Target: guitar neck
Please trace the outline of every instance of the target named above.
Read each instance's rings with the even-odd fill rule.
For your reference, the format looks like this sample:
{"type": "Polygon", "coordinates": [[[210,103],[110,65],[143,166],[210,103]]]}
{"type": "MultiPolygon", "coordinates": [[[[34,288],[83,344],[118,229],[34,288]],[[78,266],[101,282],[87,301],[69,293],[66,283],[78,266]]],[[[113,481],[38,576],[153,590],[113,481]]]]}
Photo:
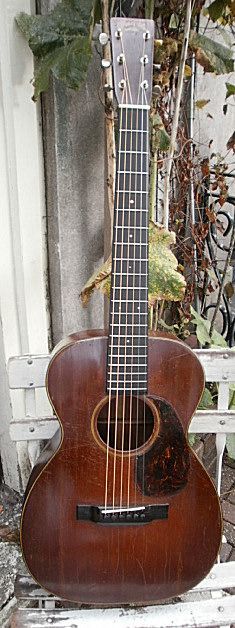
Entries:
{"type": "Polygon", "coordinates": [[[134,107],[129,106],[120,106],[119,115],[119,145],[117,161],[116,186],[113,235],[111,293],[110,300],[110,319],[108,353],[107,391],[125,390],[127,394],[136,391],[141,394],[147,392],[147,350],[148,328],[148,202],[149,134],[148,130],[149,114],[149,107],[143,106],[134,107]]]}

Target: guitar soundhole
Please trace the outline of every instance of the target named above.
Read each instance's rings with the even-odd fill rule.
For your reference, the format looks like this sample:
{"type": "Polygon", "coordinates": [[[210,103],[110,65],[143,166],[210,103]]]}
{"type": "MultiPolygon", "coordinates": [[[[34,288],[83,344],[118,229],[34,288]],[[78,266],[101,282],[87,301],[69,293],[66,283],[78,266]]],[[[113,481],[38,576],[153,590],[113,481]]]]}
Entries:
{"type": "Polygon", "coordinates": [[[109,411],[109,403],[108,399],[99,411],[97,419],[97,430],[102,441],[107,445],[108,435],[108,424],[109,426],[109,446],[113,449],[124,452],[142,447],[152,436],[154,429],[155,421],[152,409],[149,405],[143,398],[135,396],[126,396],[125,401],[121,395],[116,402],[116,397],[111,398],[110,411],[110,420],[108,419],[109,411]]]}

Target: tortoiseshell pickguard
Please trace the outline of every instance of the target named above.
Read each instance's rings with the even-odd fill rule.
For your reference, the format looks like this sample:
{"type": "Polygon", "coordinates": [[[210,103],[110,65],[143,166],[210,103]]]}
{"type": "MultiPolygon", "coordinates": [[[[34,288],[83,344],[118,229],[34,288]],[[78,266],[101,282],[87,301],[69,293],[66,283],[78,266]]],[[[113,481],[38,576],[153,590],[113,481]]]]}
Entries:
{"type": "Polygon", "coordinates": [[[158,436],[152,447],[143,455],[137,457],[136,468],[137,484],[142,493],[146,495],[169,495],[179,491],[186,485],[187,481],[190,463],[189,458],[189,448],[183,430],[181,423],[174,409],[166,401],[159,399],[153,399],[159,413],[160,421],[160,427],[158,436]]]}

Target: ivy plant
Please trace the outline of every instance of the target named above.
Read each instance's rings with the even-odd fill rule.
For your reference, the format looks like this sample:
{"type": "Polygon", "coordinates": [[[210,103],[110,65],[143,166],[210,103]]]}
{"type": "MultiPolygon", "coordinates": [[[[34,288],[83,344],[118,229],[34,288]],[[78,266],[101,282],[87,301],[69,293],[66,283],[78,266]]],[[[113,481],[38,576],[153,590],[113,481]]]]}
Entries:
{"type": "MultiPolygon", "coordinates": [[[[184,294],[186,283],[184,277],[177,269],[178,265],[177,259],[169,247],[175,243],[175,234],[166,230],[162,227],[155,224],[151,220],[149,230],[149,306],[154,305],[156,301],[165,299],[169,301],[180,301],[184,294]]],[[[81,294],[83,305],[87,303],[94,289],[99,289],[108,296],[110,292],[111,262],[111,256],[101,267],[98,271],[93,274],[84,287],[81,294]]]]}
{"type": "Polygon", "coordinates": [[[16,18],[17,23],[25,37],[35,57],[34,90],[33,100],[37,100],[40,94],[48,89],[51,74],[72,89],[77,90],[85,79],[92,53],[91,44],[94,22],[97,18],[97,0],[62,0],[51,12],[46,15],[31,16],[21,12],[16,18]]]}

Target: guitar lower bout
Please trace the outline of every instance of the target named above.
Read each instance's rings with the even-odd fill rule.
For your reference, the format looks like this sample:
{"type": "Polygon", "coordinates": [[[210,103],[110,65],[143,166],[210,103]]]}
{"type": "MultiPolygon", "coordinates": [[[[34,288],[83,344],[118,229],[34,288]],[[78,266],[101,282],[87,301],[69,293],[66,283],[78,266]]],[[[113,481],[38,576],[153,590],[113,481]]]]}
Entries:
{"type": "Polygon", "coordinates": [[[38,583],[49,591],[67,600],[94,605],[147,604],[178,595],[193,587],[211,570],[219,549],[221,536],[221,512],[215,488],[208,475],[187,443],[187,428],[203,390],[204,380],[202,368],[193,352],[181,342],[161,337],[149,337],[148,390],[145,408],[149,412],[147,435],[145,439],[140,421],[141,446],[128,451],[109,451],[107,475],[107,452],[105,448],[107,428],[102,411],[107,403],[106,386],[107,337],[103,331],[72,336],[53,357],[49,367],[47,380],[49,395],[62,426],[63,440],[57,435],[40,458],[33,472],[26,494],[21,526],[22,547],[25,560],[30,571],[38,583]],[[105,507],[105,482],[107,476],[107,503],[105,507]]]}

